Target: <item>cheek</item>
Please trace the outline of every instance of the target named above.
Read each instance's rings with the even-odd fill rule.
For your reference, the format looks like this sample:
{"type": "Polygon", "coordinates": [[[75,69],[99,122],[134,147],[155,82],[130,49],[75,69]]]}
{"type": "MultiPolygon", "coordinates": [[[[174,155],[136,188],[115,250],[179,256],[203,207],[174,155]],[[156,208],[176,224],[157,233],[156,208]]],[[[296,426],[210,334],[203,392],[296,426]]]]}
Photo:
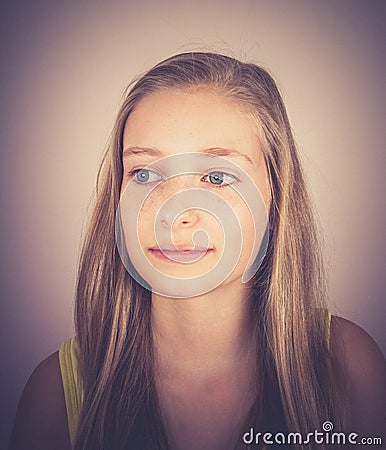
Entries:
{"type": "Polygon", "coordinates": [[[265,243],[264,236],[268,227],[268,217],[266,209],[266,204],[260,196],[257,200],[255,196],[252,205],[248,205],[247,202],[240,198],[231,205],[233,210],[238,219],[241,233],[241,239],[237,240],[238,248],[236,248],[236,239],[232,240],[229,245],[233,246],[232,251],[236,252],[241,250],[240,261],[243,267],[249,262],[248,265],[255,261],[260,250],[264,251],[264,247],[265,243]]]}
{"type": "Polygon", "coordinates": [[[252,218],[251,214],[247,206],[242,202],[233,208],[234,211],[239,221],[242,236],[243,244],[242,244],[245,249],[245,243],[249,242],[253,240],[254,232],[254,222],[252,218]]]}
{"type": "Polygon", "coordinates": [[[148,241],[154,234],[154,230],[155,222],[157,214],[157,210],[159,210],[159,206],[154,199],[147,199],[143,204],[140,209],[137,215],[137,228],[139,241],[142,243],[148,241]]]}
{"type": "Polygon", "coordinates": [[[267,213],[270,209],[271,201],[272,201],[271,194],[271,187],[269,181],[268,172],[265,164],[261,164],[258,171],[256,175],[256,179],[254,181],[258,189],[265,206],[267,213]]]}

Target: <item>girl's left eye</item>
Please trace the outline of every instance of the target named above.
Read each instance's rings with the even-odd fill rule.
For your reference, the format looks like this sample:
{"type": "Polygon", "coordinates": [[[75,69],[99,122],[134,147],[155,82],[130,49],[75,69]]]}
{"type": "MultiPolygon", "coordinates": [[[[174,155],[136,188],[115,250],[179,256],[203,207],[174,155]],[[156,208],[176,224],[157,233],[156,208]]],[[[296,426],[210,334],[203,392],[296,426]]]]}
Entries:
{"type": "Polygon", "coordinates": [[[217,187],[224,187],[232,184],[237,181],[236,177],[230,174],[224,172],[218,171],[213,171],[206,175],[202,178],[202,181],[208,182],[217,187]]]}

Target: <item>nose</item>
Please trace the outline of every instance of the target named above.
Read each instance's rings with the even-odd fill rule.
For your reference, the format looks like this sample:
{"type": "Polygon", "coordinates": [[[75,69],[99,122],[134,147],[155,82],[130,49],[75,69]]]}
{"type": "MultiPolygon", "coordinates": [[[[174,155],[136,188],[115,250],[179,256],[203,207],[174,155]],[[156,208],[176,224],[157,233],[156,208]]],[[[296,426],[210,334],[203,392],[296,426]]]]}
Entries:
{"type": "Polygon", "coordinates": [[[198,227],[199,219],[199,210],[192,208],[186,210],[186,204],[184,205],[171,199],[167,203],[163,205],[156,220],[155,231],[157,241],[172,247],[181,245],[191,247],[193,243],[193,234],[198,227]]]}
{"type": "Polygon", "coordinates": [[[191,185],[178,186],[178,190],[174,182],[174,186],[169,186],[172,188],[166,192],[159,210],[158,219],[163,228],[166,227],[175,231],[196,226],[200,219],[200,211],[194,206],[197,201],[195,201],[195,192],[191,185]]]}
{"type": "Polygon", "coordinates": [[[166,204],[161,210],[158,218],[161,225],[165,228],[171,229],[175,231],[196,226],[199,221],[199,214],[198,210],[193,208],[185,210],[180,213],[178,212],[186,208],[181,205],[179,209],[178,209],[177,205],[166,204]]]}
{"type": "Polygon", "coordinates": [[[172,230],[176,231],[181,228],[187,228],[195,226],[198,223],[199,219],[198,215],[198,211],[194,209],[188,209],[177,216],[175,220],[172,225],[172,230]]]}

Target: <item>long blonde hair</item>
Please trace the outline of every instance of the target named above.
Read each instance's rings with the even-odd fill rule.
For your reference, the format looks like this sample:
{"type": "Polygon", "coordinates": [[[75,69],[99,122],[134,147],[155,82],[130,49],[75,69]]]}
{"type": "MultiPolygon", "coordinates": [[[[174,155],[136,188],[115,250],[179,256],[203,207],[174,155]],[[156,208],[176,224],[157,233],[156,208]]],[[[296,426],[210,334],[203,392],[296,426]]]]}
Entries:
{"type": "Polygon", "coordinates": [[[267,254],[254,279],[253,287],[255,307],[256,339],[265,364],[259,364],[259,393],[247,422],[258,430],[286,430],[306,433],[316,429],[327,419],[339,426],[341,422],[341,403],[333,379],[334,375],[326,337],[326,294],[322,260],[311,208],[296,148],[283,102],[275,83],[267,71],[254,64],[248,64],[220,54],[194,52],[176,55],[160,63],[129,86],[113,130],[109,146],[98,174],[96,204],[82,250],[77,284],[75,317],[76,333],[80,350],[80,364],[84,395],[84,402],[78,426],[76,449],[138,449],[143,448],[168,449],[168,440],[158,403],[153,374],[153,351],[150,321],[151,293],[136,282],[127,272],[120,259],[115,240],[114,228],[122,178],[122,142],[125,123],[134,107],[146,96],[158,91],[202,85],[215,89],[239,102],[253,115],[268,169],[272,199],[269,222],[271,227],[267,254]]]}

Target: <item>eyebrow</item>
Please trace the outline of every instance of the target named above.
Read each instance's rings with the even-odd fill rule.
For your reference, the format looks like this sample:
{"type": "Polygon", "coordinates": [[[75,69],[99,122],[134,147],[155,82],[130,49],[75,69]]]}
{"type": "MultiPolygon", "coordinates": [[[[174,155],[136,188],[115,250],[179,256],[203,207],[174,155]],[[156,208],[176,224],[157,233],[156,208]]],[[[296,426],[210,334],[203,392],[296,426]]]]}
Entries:
{"type": "MultiPolygon", "coordinates": [[[[200,153],[216,156],[241,157],[246,160],[250,165],[254,164],[250,157],[243,153],[242,153],[235,149],[229,149],[218,147],[203,149],[200,153]]],[[[151,156],[158,157],[164,157],[163,153],[159,150],[154,148],[148,147],[141,147],[136,146],[132,147],[129,147],[123,150],[122,156],[124,158],[137,155],[151,156]]]]}

